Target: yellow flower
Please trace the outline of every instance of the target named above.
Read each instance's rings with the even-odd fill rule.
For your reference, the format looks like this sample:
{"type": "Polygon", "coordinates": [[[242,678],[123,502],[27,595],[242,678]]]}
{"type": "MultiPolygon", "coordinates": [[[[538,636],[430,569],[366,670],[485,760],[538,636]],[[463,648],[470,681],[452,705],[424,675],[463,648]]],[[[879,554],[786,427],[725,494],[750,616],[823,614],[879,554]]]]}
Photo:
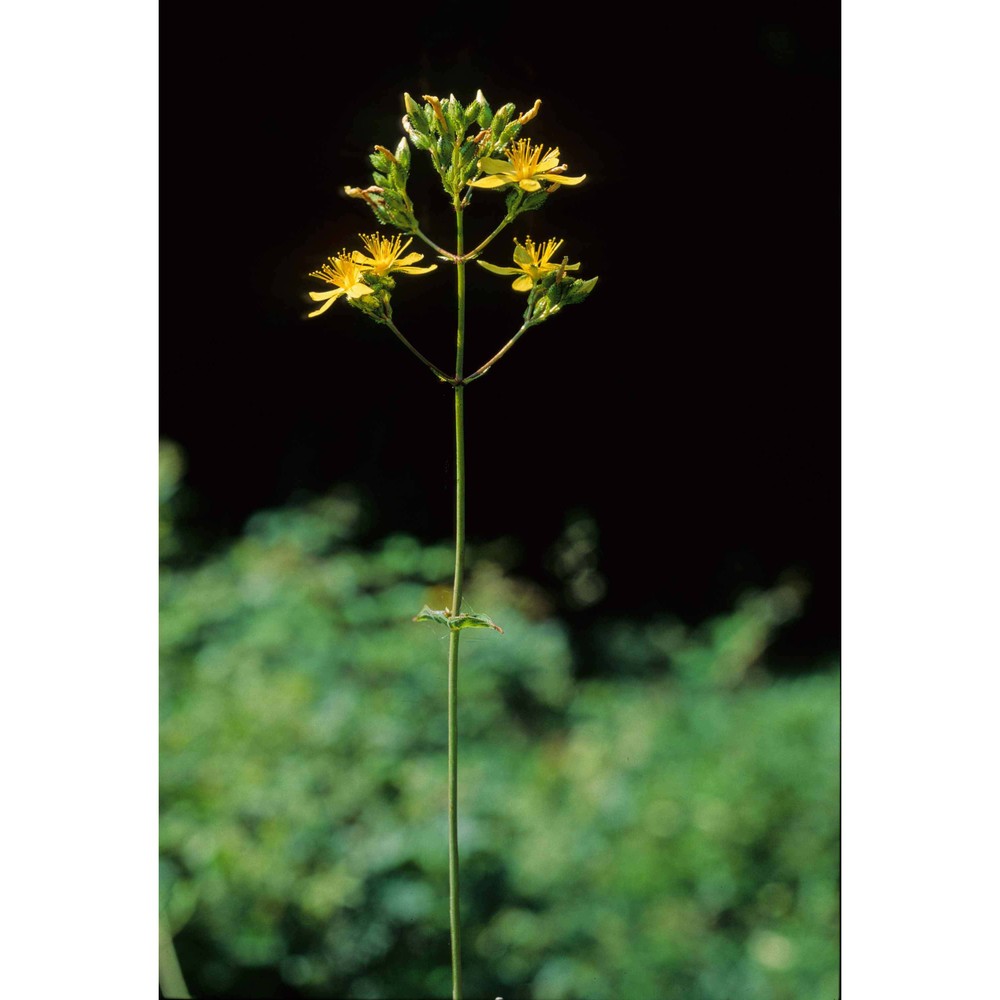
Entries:
{"type": "Polygon", "coordinates": [[[544,274],[562,269],[568,271],[579,270],[580,263],[563,265],[552,261],[552,257],[565,241],[552,239],[543,244],[535,245],[531,238],[527,237],[523,246],[515,239],[514,261],[517,267],[500,267],[477,259],[479,264],[491,272],[504,275],[519,275],[513,283],[512,288],[517,291],[526,292],[530,290],[535,282],[544,274]]]}
{"type": "Polygon", "coordinates": [[[426,267],[414,267],[413,264],[423,259],[423,255],[415,252],[400,258],[400,254],[412,243],[412,237],[401,245],[402,237],[398,235],[392,238],[383,237],[377,234],[360,237],[368,251],[368,256],[360,251],[353,251],[352,259],[365,271],[381,276],[397,271],[408,274],[421,274],[436,270],[437,264],[426,267]]]}
{"type": "Polygon", "coordinates": [[[483,188],[497,188],[514,183],[527,192],[537,192],[541,187],[540,181],[548,181],[558,184],[576,185],[584,180],[586,175],[578,177],[566,177],[563,172],[568,169],[566,165],[559,165],[559,147],[544,152],[541,145],[532,148],[530,140],[517,140],[506,152],[507,162],[487,157],[479,160],[479,169],[488,175],[478,180],[469,181],[469,186],[483,188]]]}
{"type": "Polygon", "coordinates": [[[310,276],[315,277],[335,287],[330,291],[318,292],[310,291],[309,294],[314,302],[323,301],[323,306],[307,315],[311,318],[319,315],[327,310],[333,302],[345,294],[352,300],[372,293],[372,289],[362,281],[363,271],[354,260],[352,255],[343,250],[340,255],[328,258],[328,262],[323,264],[319,270],[311,272],[310,276]]]}

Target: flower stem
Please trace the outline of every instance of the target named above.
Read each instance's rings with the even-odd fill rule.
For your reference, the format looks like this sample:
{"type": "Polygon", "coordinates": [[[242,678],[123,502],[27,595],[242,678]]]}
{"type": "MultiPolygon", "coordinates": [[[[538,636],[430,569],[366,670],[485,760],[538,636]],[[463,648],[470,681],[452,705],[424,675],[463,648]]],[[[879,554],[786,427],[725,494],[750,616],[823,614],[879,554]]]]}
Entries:
{"type": "Polygon", "coordinates": [[[439,254],[443,258],[454,262],[457,257],[439,246],[423,233],[418,227],[410,231],[439,254]]]}
{"type": "MultiPolygon", "coordinates": [[[[461,382],[464,362],[465,264],[463,260],[463,211],[457,195],[454,202],[456,214],[457,326],[455,388],[455,563],[451,614],[460,615],[464,575],[465,521],[464,388],[461,382]]],[[[459,629],[452,629],[449,636],[448,675],[448,792],[449,902],[452,960],[453,1000],[461,1000],[462,987],[460,941],[458,832],[458,778],[457,771],[458,743],[457,722],[459,629]]]]}
{"type": "Polygon", "coordinates": [[[494,231],[481,242],[475,249],[464,255],[460,255],[463,260],[472,260],[490,244],[495,237],[501,233],[512,220],[510,216],[507,216],[494,231]]]}
{"type": "Polygon", "coordinates": [[[452,379],[426,358],[413,346],[388,317],[383,317],[382,321],[387,325],[402,343],[442,381],[451,383],[452,379]]]}
{"type": "Polygon", "coordinates": [[[190,1000],[190,995],[177,957],[172,938],[172,934],[165,917],[161,914],[159,920],[159,977],[161,991],[165,997],[181,1000],[190,1000]]]}
{"type": "Polygon", "coordinates": [[[517,341],[529,327],[525,323],[517,332],[491,359],[469,376],[463,379],[463,384],[467,384],[485,375],[489,370],[517,341]]]}

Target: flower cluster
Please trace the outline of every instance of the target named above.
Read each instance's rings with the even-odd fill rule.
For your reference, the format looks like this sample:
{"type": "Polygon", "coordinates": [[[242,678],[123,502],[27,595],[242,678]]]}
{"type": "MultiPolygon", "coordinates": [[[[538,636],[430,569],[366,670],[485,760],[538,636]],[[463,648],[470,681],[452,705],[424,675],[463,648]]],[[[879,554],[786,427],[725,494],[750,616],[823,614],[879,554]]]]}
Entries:
{"type": "Polygon", "coordinates": [[[536,243],[531,237],[514,240],[513,265],[500,266],[481,259],[492,239],[524,213],[538,210],[559,187],[574,187],[586,180],[586,174],[570,176],[557,145],[550,147],[518,134],[539,115],[541,100],[520,114],[511,102],[494,111],[480,90],[473,101],[465,105],[454,96],[423,95],[422,102],[404,93],[403,136],[394,148],[376,143],[369,157],[373,170],[369,187],[345,186],[346,195],[365,201],[381,225],[396,227],[400,236],[360,235],[364,250],[343,250],[309,275],[329,287],[307,293],[317,306],[308,316],[319,316],[341,297],[376,321],[390,326],[397,337],[443,381],[457,383],[414,349],[393,323],[390,299],[396,274],[426,274],[438,266],[416,266],[424,259],[421,253],[407,252],[414,238],[422,240],[444,260],[461,268],[474,261],[495,274],[513,277],[512,290],[527,294],[522,331],[559,313],[565,306],[585,300],[598,279],[581,280],[574,275],[582,266],[558,254],[564,241],[554,238],[536,243]],[[504,217],[498,226],[475,248],[463,251],[461,241],[455,253],[441,248],[422,231],[407,189],[411,165],[411,146],[427,154],[456,213],[461,234],[462,216],[479,190],[499,192],[505,196],[504,217]]]}
{"type": "Polygon", "coordinates": [[[359,236],[367,249],[367,254],[357,250],[349,252],[342,250],[340,254],[330,258],[317,270],[309,275],[335,287],[331,290],[320,292],[310,291],[309,296],[315,302],[324,302],[321,307],[307,315],[312,318],[324,312],[339,298],[345,295],[352,301],[372,294],[376,289],[371,286],[394,272],[409,274],[423,274],[435,270],[437,266],[421,267],[412,266],[423,259],[423,255],[415,252],[402,256],[403,251],[411,244],[412,238],[403,243],[400,235],[390,238],[375,234],[359,236]]]}
{"type": "Polygon", "coordinates": [[[569,264],[566,257],[561,263],[553,262],[552,258],[564,241],[551,239],[544,244],[537,245],[528,236],[523,246],[515,237],[515,248],[513,256],[516,267],[505,267],[494,265],[482,260],[476,260],[485,269],[497,274],[506,275],[519,275],[511,285],[515,291],[528,292],[543,274],[555,271],[574,271],[580,268],[580,263],[569,264]]]}
{"type": "Polygon", "coordinates": [[[468,181],[469,187],[490,188],[500,188],[515,183],[525,192],[533,193],[541,189],[541,181],[548,181],[554,186],[547,190],[554,190],[556,185],[575,185],[581,183],[587,175],[572,177],[564,176],[568,166],[559,164],[560,152],[558,147],[545,151],[542,145],[532,146],[529,139],[519,139],[506,150],[507,162],[488,157],[478,160],[479,169],[488,176],[468,181]]]}

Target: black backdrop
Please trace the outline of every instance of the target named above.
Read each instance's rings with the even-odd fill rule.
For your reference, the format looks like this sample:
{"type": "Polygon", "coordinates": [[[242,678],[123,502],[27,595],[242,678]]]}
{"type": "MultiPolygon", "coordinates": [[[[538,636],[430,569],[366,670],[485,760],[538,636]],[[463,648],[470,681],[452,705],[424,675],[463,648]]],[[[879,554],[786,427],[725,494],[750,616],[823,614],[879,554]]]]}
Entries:
{"type": "MultiPolygon", "coordinates": [[[[561,2],[531,6],[497,4],[206,8],[196,17],[165,14],[161,55],[161,432],[187,451],[192,497],[187,523],[207,547],[238,531],[249,513],[353,482],[367,500],[366,538],[404,530],[431,541],[451,533],[451,396],[388,333],[345,306],[306,322],[308,271],[376,225],[365,205],[342,196],[343,184],[369,184],[367,151],[399,141],[403,91],[472,98],[480,86],[492,105],[544,103],[526,135],[559,148],[571,174],[587,173],[584,185],[559,191],[540,212],[519,218],[510,235],[566,238],[564,251],[601,279],[591,299],[530,333],[495,370],[468,390],[469,532],[473,541],[511,535],[521,543],[520,572],[554,586],[547,558],[571,510],[587,512],[600,527],[599,569],[609,585],[604,599],[586,611],[563,607],[582,637],[605,616],[671,613],[693,622],[723,610],[749,585],[769,585],[791,568],[813,585],[804,616],[775,647],[777,665],[795,671],[838,648],[839,604],[839,30],[834,6],[747,4],[733,11],[711,5],[641,16],[629,5],[597,9],[561,2]]],[[[453,353],[452,271],[444,266],[428,278],[400,278],[394,305],[399,326],[422,351],[446,369],[453,353]]],[[[503,280],[471,268],[467,366],[481,364],[517,327],[520,301],[503,280]]],[[[428,165],[416,156],[411,189],[426,232],[446,246],[453,221],[428,165]]],[[[501,197],[481,191],[468,215],[468,240],[474,243],[494,225],[501,197]]],[[[512,245],[505,232],[489,259],[506,264],[512,245]]]]}

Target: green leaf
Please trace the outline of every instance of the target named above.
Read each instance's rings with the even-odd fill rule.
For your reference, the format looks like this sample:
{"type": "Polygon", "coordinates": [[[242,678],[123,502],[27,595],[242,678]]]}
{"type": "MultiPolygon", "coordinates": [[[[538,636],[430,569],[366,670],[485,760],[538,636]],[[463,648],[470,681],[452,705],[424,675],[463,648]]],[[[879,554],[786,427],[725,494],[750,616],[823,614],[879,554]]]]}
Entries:
{"type": "Polygon", "coordinates": [[[451,617],[448,622],[451,629],[456,630],[466,628],[490,628],[495,630],[502,634],[504,630],[498,625],[488,616],[484,614],[465,614],[451,617]]]}
{"type": "Polygon", "coordinates": [[[492,628],[502,635],[504,630],[485,614],[471,614],[449,615],[446,610],[434,610],[425,605],[421,612],[412,619],[416,622],[429,621],[444,625],[453,630],[458,630],[466,628],[492,628]]]}
{"type": "Polygon", "coordinates": [[[413,618],[414,622],[430,621],[447,626],[449,625],[449,616],[443,611],[438,611],[431,609],[425,605],[421,612],[413,618]]]}

